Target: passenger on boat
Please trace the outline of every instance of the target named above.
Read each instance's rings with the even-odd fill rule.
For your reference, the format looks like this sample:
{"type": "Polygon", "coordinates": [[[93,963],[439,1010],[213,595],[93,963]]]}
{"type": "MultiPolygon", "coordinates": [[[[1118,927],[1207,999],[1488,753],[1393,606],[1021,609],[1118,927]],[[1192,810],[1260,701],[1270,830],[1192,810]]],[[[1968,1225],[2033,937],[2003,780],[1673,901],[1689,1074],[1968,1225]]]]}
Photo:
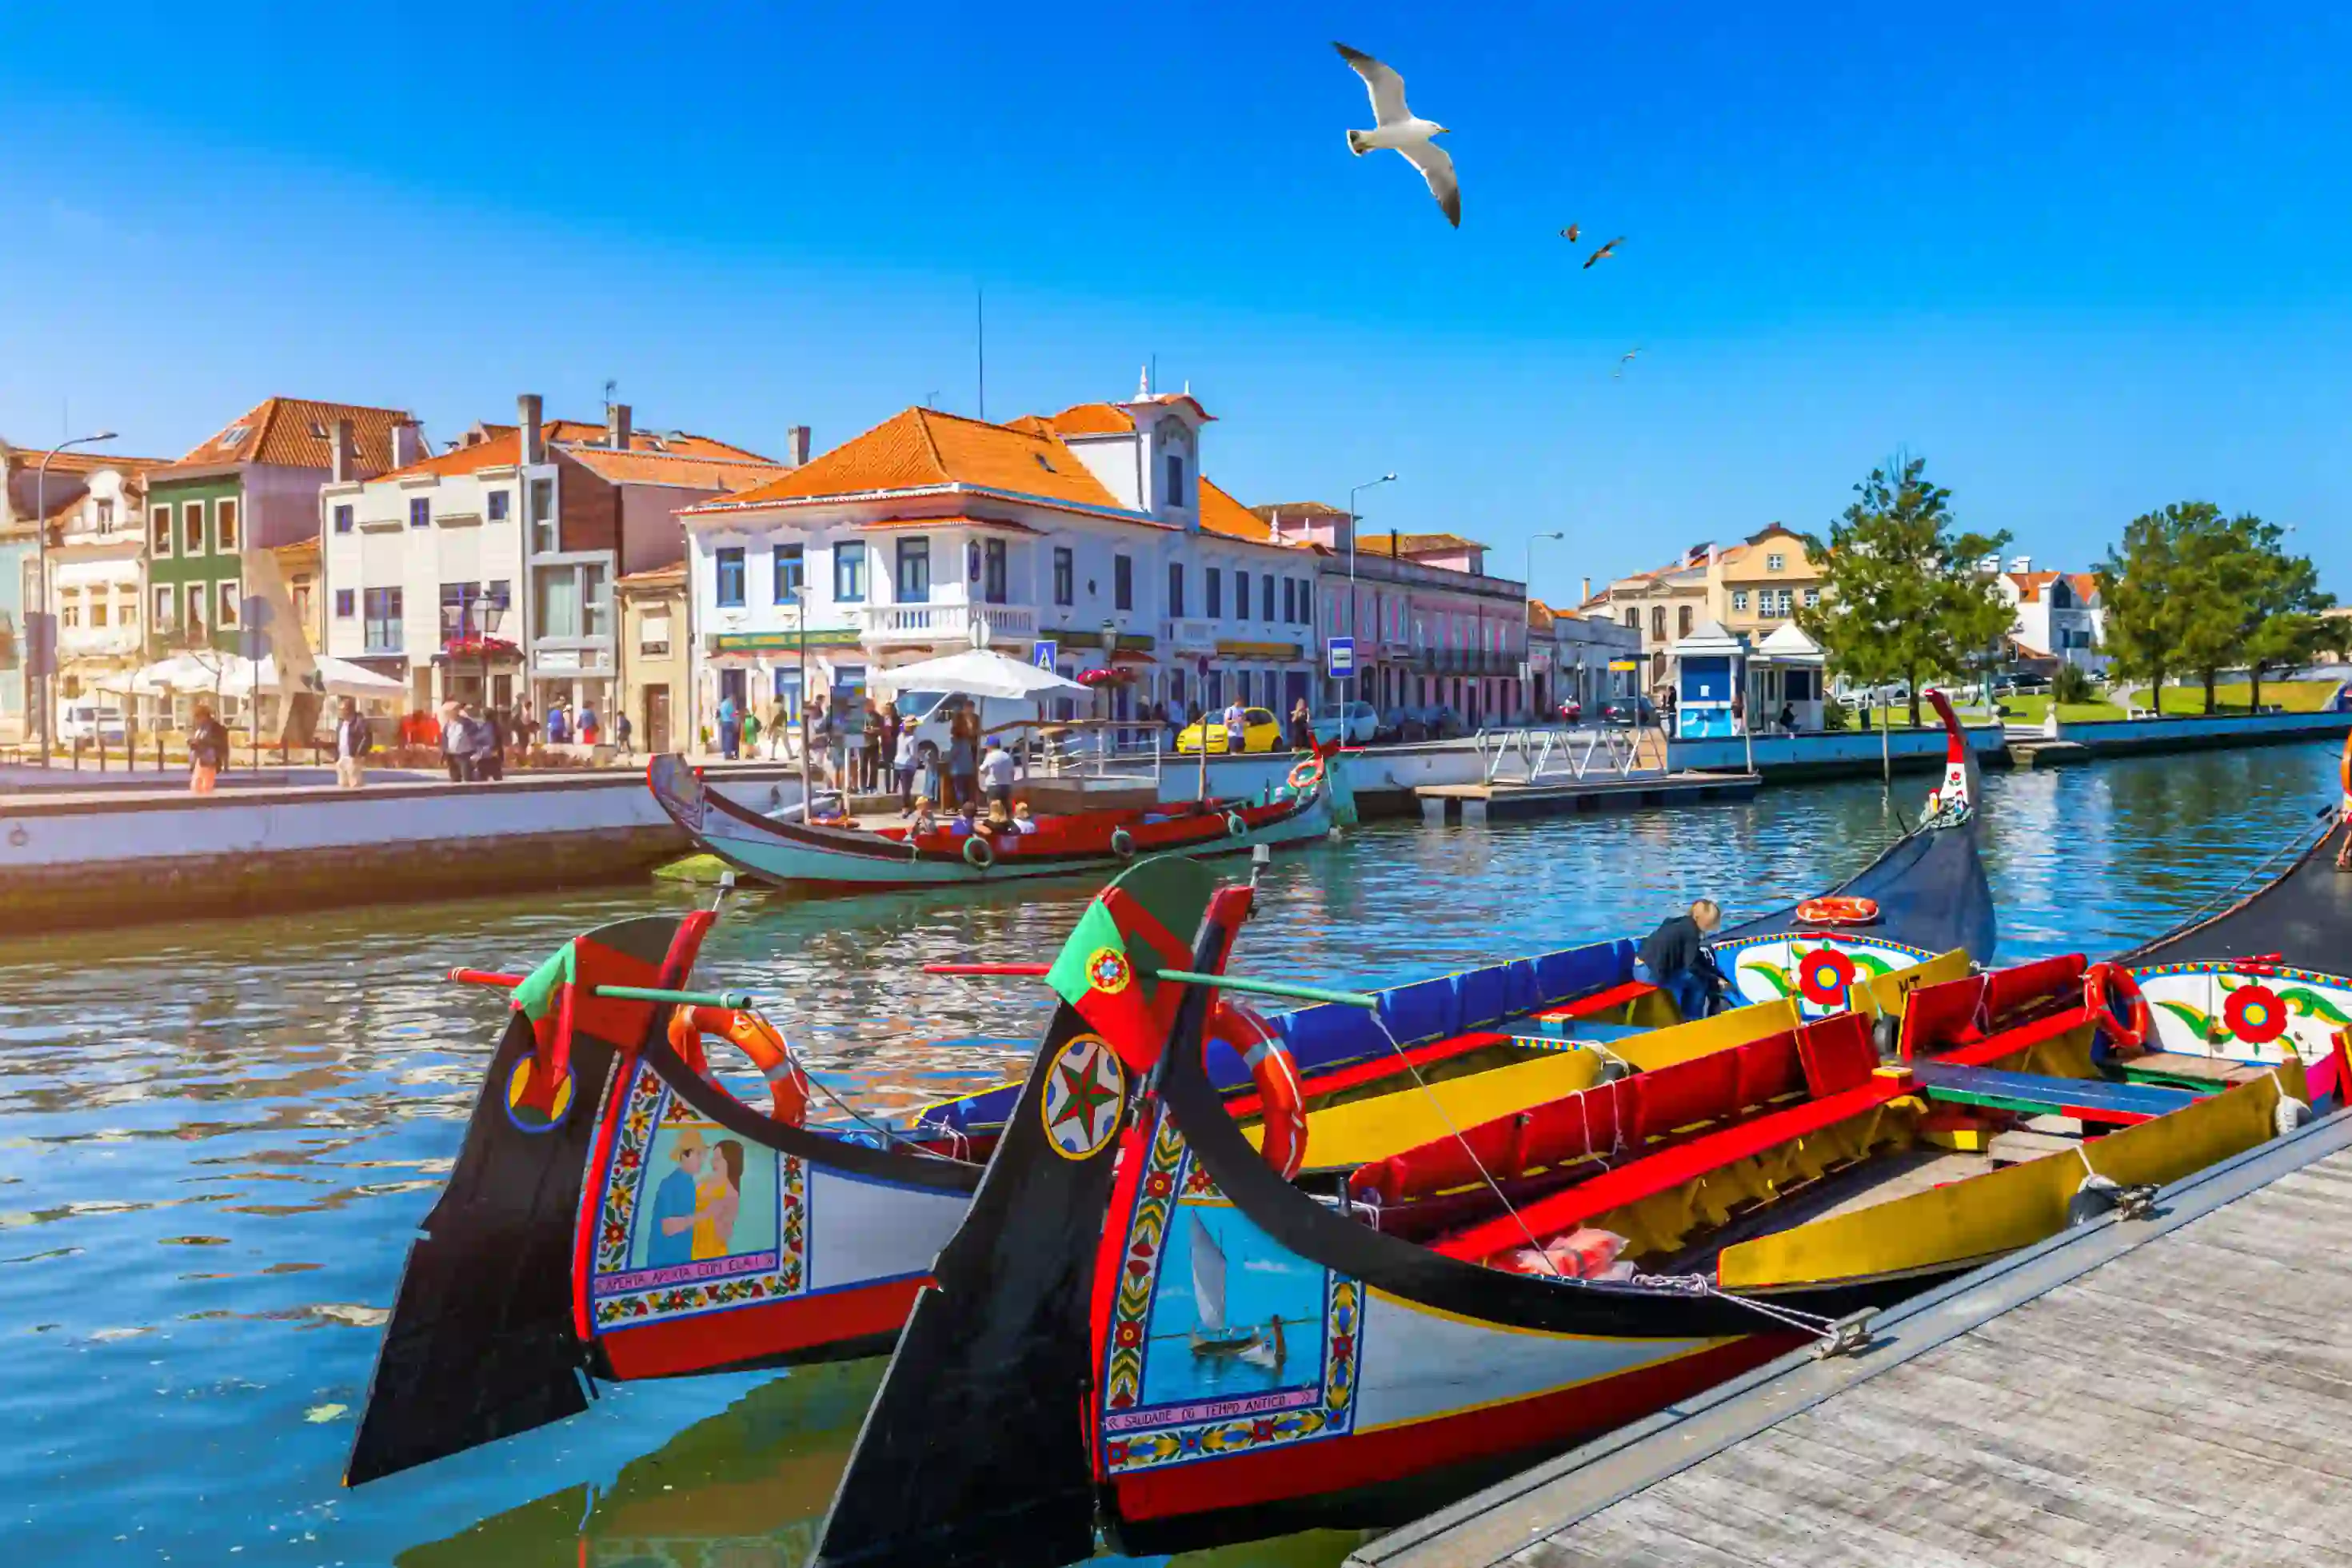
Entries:
{"type": "Polygon", "coordinates": [[[991,800],[985,819],[980,825],[982,830],[992,836],[1011,834],[1015,831],[1010,810],[1004,800],[991,800]]]}
{"type": "Polygon", "coordinates": [[[948,819],[944,824],[947,831],[957,836],[968,836],[977,831],[977,807],[974,801],[966,799],[958,808],[955,815],[948,819]]]}
{"type": "Polygon", "coordinates": [[[1014,805],[1013,814],[1013,829],[1017,834],[1031,834],[1038,831],[1038,825],[1033,818],[1029,803],[1024,800],[1014,805]]]}
{"type": "MultiPolygon", "coordinates": [[[[894,779],[901,802],[902,815],[912,811],[919,757],[915,733],[911,728],[902,727],[894,716],[887,725],[898,730],[893,745],[892,768],[894,779]]],[[[929,794],[934,786],[927,785],[923,793],[929,794]]]]}
{"type": "Polygon", "coordinates": [[[981,762],[979,776],[985,791],[985,797],[992,806],[1009,808],[1012,799],[1015,764],[1000,737],[991,737],[987,743],[987,750],[981,762]]]}
{"type": "Polygon", "coordinates": [[[945,804],[957,807],[968,806],[978,799],[977,772],[980,724],[977,712],[967,701],[958,707],[950,720],[945,804]]]}
{"type": "Polygon", "coordinates": [[[914,839],[938,832],[939,825],[931,800],[927,795],[918,800],[913,820],[908,830],[908,838],[914,839]]]}
{"type": "Polygon", "coordinates": [[[1643,977],[1673,999],[1683,1020],[1699,1019],[1718,1009],[1724,981],[1704,938],[1721,925],[1721,910],[1714,901],[1702,898],[1692,904],[1687,914],[1668,918],[1641,945],[1637,960],[1643,977]]]}

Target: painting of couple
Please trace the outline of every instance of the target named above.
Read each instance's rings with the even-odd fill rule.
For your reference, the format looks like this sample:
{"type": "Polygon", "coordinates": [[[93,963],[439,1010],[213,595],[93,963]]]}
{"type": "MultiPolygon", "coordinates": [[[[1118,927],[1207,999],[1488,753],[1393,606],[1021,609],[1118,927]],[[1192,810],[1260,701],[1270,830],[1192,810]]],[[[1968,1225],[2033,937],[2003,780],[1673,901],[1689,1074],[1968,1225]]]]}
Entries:
{"type": "Polygon", "coordinates": [[[709,1145],[698,1129],[690,1126],[675,1131],[669,1153],[676,1166],[656,1188],[646,1245],[646,1265],[661,1267],[729,1257],[741,1201],[745,1158],[742,1144],[729,1137],[709,1145]]]}

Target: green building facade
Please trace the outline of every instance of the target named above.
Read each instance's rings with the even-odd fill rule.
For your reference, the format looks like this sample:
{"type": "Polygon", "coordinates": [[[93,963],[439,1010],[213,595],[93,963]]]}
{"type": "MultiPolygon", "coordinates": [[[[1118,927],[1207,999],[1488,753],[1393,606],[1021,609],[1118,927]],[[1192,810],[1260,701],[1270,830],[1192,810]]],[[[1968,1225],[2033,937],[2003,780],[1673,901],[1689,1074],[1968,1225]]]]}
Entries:
{"type": "Polygon", "coordinates": [[[145,608],[151,656],[160,659],[190,645],[201,627],[204,642],[224,653],[235,653],[238,646],[249,512],[241,472],[233,471],[181,478],[150,475],[147,499],[148,602],[145,608]]]}

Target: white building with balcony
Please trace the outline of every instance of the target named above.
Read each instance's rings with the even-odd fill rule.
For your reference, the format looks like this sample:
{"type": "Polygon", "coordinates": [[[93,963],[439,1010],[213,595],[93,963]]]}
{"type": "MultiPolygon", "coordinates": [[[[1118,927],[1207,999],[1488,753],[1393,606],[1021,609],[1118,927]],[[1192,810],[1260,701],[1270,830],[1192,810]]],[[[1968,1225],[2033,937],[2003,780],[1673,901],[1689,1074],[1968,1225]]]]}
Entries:
{"type": "MultiPolygon", "coordinates": [[[[51,546],[48,555],[50,611],[58,617],[58,696],[62,702],[99,691],[120,692],[124,679],[148,661],[142,612],[146,597],[143,473],[163,460],[129,459],[71,476],[80,493],[50,511],[51,546]]],[[[128,710],[129,701],[117,696],[116,703],[128,710]]]]}
{"type": "MultiPolygon", "coordinates": [[[[412,710],[429,711],[451,696],[504,708],[526,699],[542,715],[555,700],[591,705],[610,722],[629,655],[616,636],[612,586],[617,576],[677,563],[685,549],[676,510],[779,477],[788,465],[705,436],[635,429],[628,405],[614,404],[604,423],[543,419],[541,397],[525,393],[515,425],[478,423],[446,452],[362,482],[341,465],[320,498],[327,652],[405,681],[412,710]]],[[[805,453],[805,427],[793,433],[795,449],[805,453]]]]}
{"type": "Polygon", "coordinates": [[[1996,583],[2015,612],[2007,652],[2019,666],[2048,674],[2060,662],[2076,664],[2094,675],[2104,674],[2109,660],[2103,652],[2104,608],[2095,574],[2032,570],[2032,557],[2019,556],[1996,576],[1996,583]]]}
{"type": "Polygon", "coordinates": [[[689,539],[693,734],[726,695],[768,717],[796,718],[807,695],[859,700],[876,670],[968,647],[979,625],[990,644],[1026,659],[1049,642],[1064,674],[1108,665],[1129,674],[1104,700],[1107,717],[1137,717],[1157,703],[1183,716],[1239,694],[1247,702],[1277,708],[1309,691],[1314,657],[1316,549],[1277,542],[1265,524],[1201,475],[1202,435],[1212,418],[1190,394],[1140,394],[1130,402],[1089,404],[1001,424],[911,408],[772,484],[682,511],[689,539]]]}

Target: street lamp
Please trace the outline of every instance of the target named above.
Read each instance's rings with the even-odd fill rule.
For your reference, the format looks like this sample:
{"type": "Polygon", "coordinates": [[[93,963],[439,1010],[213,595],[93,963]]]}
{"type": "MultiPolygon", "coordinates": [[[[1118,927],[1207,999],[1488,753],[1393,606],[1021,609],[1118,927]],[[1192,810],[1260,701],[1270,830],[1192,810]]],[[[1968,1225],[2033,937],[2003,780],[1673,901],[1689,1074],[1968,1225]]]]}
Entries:
{"type": "Polygon", "coordinates": [[[69,448],[116,440],[116,432],[107,431],[63,442],[45,454],[37,472],[35,518],[37,538],[36,609],[27,613],[28,626],[36,614],[47,635],[32,639],[42,660],[37,679],[41,764],[48,766],[51,739],[51,706],[48,685],[57,658],[57,636],[48,616],[48,583],[47,570],[46,475],[52,458],[69,448]]]}
{"type": "MultiPolygon", "coordinates": [[[[1349,598],[1348,620],[1351,643],[1360,641],[1358,622],[1356,579],[1356,542],[1358,517],[1356,497],[1361,491],[1395,481],[1398,476],[1391,471],[1377,478],[1351,487],[1349,493],[1349,598]]],[[[1351,654],[1347,701],[1353,702],[1359,694],[1359,653],[1351,654]]]]}
{"type": "MultiPolygon", "coordinates": [[[[1534,545],[1538,540],[1562,541],[1566,537],[1564,531],[1557,530],[1531,535],[1526,546],[1527,567],[1523,585],[1523,623],[1527,628],[1524,663],[1528,670],[1523,688],[1523,703],[1528,700],[1533,686],[1532,638],[1532,566],[1534,545]]],[[[1528,705],[1532,717],[1532,703],[1528,705]]]]}

